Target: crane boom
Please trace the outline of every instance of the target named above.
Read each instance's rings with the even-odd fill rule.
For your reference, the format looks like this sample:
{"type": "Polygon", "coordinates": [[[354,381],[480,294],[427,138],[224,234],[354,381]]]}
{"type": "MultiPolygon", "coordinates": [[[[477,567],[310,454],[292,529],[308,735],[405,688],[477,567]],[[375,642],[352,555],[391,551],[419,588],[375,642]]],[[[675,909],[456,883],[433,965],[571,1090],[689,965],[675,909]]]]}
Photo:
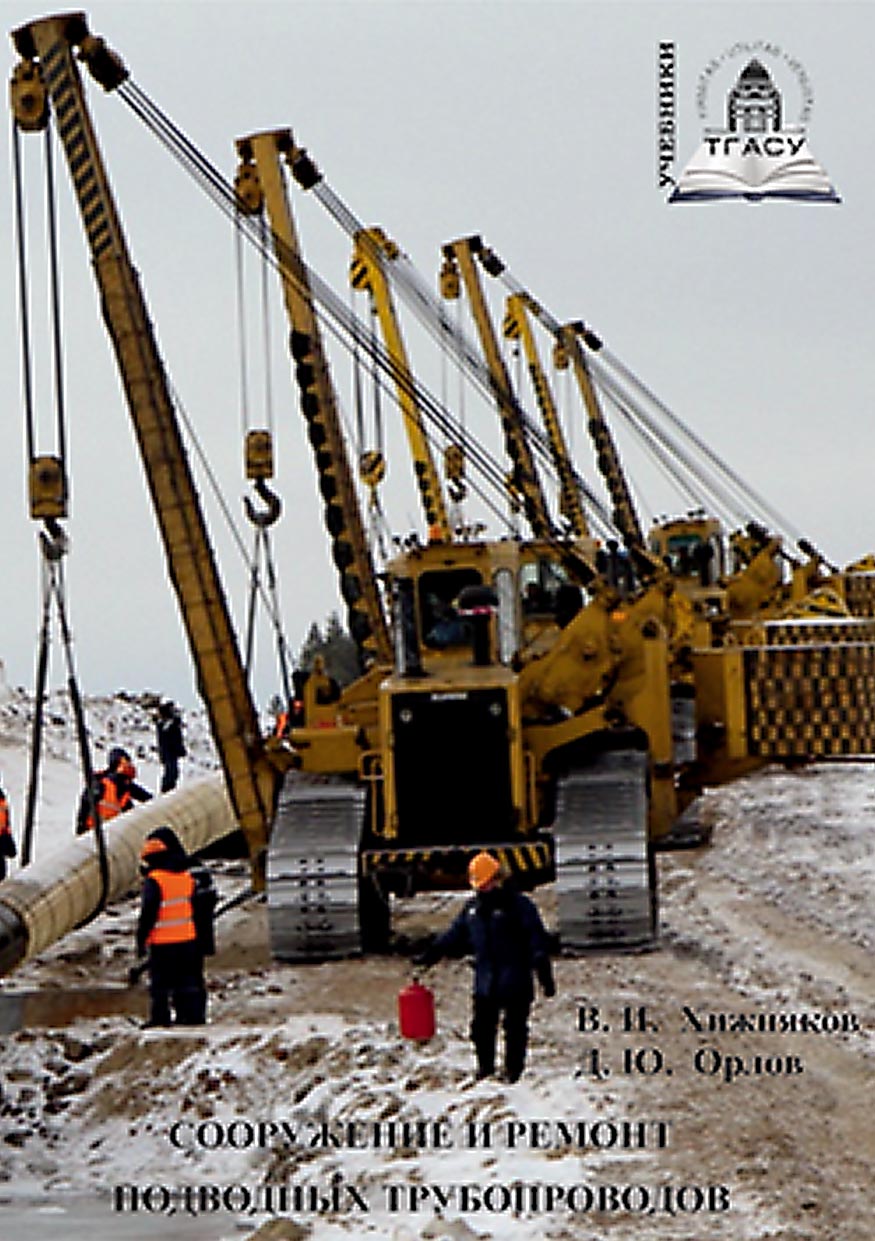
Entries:
{"type": "Polygon", "coordinates": [[[488,368],[493,394],[497,402],[508,455],[512,465],[511,485],[513,493],[520,497],[526,516],[536,539],[551,539],[554,533],[547,506],[518,406],[491,319],[474,260],[475,253],[485,262],[500,264],[491,251],[485,251],[481,239],[475,236],[450,242],[443,247],[444,265],[441,275],[442,290],[445,297],[457,296],[458,274],[464,283],[488,368]]]}
{"type": "Polygon", "coordinates": [[[631,551],[644,551],[645,543],[626,478],[613,437],[604,419],[592,382],[579,337],[585,330],[581,324],[562,325],[557,334],[557,343],[570,361],[587,414],[589,432],[594,443],[599,467],[611,498],[614,522],[627,548],[631,551]]]}
{"type": "Polygon", "coordinates": [[[333,558],[340,578],[341,593],[348,609],[349,631],[365,658],[382,665],[392,662],[392,649],[373,564],[360,511],[308,276],[302,257],[281,163],[284,158],[293,174],[307,189],[319,176],[303,149],[296,147],[289,128],[252,135],[236,142],[241,161],[235,183],[241,209],[255,215],[265,209],[269,218],[291,333],[291,345],[301,397],[301,408],[307,423],[323,500],[325,522],[332,541],[333,558]]]}
{"type": "Polygon", "coordinates": [[[354,288],[369,292],[377,314],[390,358],[421,501],[429,533],[446,542],[451,541],[452,533],[443,497],[440,480],[429,445],[420,408],[415,393],[415,385],[384,265],[398,254],[398,247],[377,227],[356,232],[350,272],[351,283],[354,288]]]}
{"type": "Polygon", "coordinates": [[[45,128],[51,100],[92,258],[106,326],[111,339],[182,618],[231,800],[247,841],[258,881],[278,787],[278,770],[263,747],[256,710],[250,692],[163,365],[89,114],[73,48],[105,90],[115,89],[128,75],[121,61],[98,39],[90,34],[83,14],[68,14],[37,20],[17,30],[12,37],[22,59],[13,76],[12,103],[16,122],[24,131],[45,128]]]}
{"type": "Polygon", "coordinates": [[[613,520],[627,548],[648,568],[644,539],[624,470],[611,431],[605,421],[581,344],[580,337],[594,351],[601,349],[601,340],[580,321],[561,325],[547,309],[529,294],[500,261],[492,256],[495,267],[494,274],[500,277],[509,294],[508,305],[514,300],[525,306],[554,337],[556,342],[555,357],[557,367],[564,369],[571,364],[587,415],[588,429],[595,446],[598,465],[608,489],[613,507],[613,520]]]}
{"type": "Polygon", "coordinates": [[[541,363],[527,311],[534,308],[528,295],[512,294],[507,297],[505,318],[503,327],[504,335],[509,339],[522,341],[528,367],[548,438],[553,459],[560,482],[560,511],[569,523],[573,534],[580,538],[588,537],[590,533],[581,501],[580,489],[562,429],[555,401],[541,363]]]}

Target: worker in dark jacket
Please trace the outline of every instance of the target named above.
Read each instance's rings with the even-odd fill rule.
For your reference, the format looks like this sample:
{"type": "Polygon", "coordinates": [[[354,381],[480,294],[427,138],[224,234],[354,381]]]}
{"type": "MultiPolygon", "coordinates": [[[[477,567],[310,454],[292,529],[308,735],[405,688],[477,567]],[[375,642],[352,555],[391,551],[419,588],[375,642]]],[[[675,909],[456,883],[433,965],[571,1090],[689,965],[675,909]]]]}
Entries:
{"type": "Polygon", "coordinates": [[[160,760],[163,768],[160,790],[163,794],[174,789],[179,781],[179,761],[187,755],[183,737],[183,727],[180,715],[173,702],[169,700],[164,700],[159,704],[156,728],[156,737],[160,760]]]}
{"type": "Polygon", "coordinates": [[[547,935],[537,909],[529,898],[515,890],[507,881],[501,864],[493,855],[482,851],[471,860],[468,880],[477,894],[468,902],[448,929],[434,940],[416,960],[418,964],[427,966],[446,956],[474,955],[473,1013],[471,1035],[476,1050],[478,1079],[494,1073],[497,1029],[502,1014],[505,1039],[505,1079],[514,1083],[523,1073],[527,1048],[529,1011],[534,998],[533,973],[537,976],[546,997],[556,994],[547,935]]]}
{"type": "MultiPolygon", "coordinates": [[[[92,794],[100,822],[105,822],[132,808],[133,803],[151,800],[152,794],[136,782],[136,768],[128,752],[118,746],[109,752],[107,769],[94,773],[92,794]]],[[[81,834],[94,827],[87,788],[82,794],[77,815],[76,832],[81,834]]]]}
{"type": "Polygon", "coordinates": [[[205,1024],[207,1001],[203,968],[205,952],[213,952],[213,914],[216,898],[208,872],[202,869],[195,873],[177,836],[169,827],[161,826],[148,835],[141,852],[141,867],[144,877],[136,939],[140,957],[148,950],[150,979],[150,1003],[149,1026],[168,1026],[172,1024],[171,1005],[178,1025],[205,1024]]]}

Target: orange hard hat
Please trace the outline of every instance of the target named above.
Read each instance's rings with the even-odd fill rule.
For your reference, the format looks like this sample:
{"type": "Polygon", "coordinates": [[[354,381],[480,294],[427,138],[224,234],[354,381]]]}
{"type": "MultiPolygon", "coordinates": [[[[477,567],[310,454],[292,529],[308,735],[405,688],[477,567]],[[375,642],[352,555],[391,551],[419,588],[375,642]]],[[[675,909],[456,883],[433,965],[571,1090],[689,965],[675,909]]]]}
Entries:
{"type": "Polygon", "coordinates": [[[167,844],[162,840],[158,838],[148,837],[143,844],[140,855],[141,859],[145,859],[153,855],[167,851],[167,844]]]}
{"type": "Polygon", "coordinates": [[[494,881],[501,871],[501,863],[491,854],[485,851],[477,854],[469,863],[468,874],[469,883],[475,889],[479,891],[484,889],[494,881]]]}

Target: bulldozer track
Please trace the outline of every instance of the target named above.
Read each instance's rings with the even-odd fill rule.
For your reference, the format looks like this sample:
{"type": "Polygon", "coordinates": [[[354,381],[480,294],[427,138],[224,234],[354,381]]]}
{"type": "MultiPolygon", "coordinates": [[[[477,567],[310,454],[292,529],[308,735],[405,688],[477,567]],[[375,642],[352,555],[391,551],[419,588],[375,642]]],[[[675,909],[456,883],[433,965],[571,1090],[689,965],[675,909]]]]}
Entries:
{"type": "Polygon", "coordinates": [[[571,771],[559,787],[555,828],[558,924],[562,949],[576,951],[598,948],[642,947],[651,943],[655,935],[654,916],[655,891],[648,846],[647,757],[642,751],[607,751],[588,766],[571,771]]]}
{"type": "Polygon", "coordinates": [[[268,859],[268,921],[273,956],[280,960],[293,961],[340,958],[360,952],[358,881],[358,852],[365,805],[365,791],[351,785],[328,784],[294,785],[283,792],[279,803],[268,859]]]}

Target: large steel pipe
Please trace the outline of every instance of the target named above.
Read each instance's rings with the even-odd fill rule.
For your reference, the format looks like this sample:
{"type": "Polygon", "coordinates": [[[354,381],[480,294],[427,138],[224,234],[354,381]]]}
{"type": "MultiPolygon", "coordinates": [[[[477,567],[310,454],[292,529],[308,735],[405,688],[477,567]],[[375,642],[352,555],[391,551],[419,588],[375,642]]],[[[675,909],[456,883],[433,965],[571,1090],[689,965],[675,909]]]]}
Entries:
{"type": "MultiPolygon", "coordinates": [[[[6,974],[26,960],[38,954],[91,917],[101,903],[102,883],[95,836],[90,832],[71,841],[68,846],[33,864],[0,884],[0,975],[6,974]]],[[[234,831],[238,825],[221,775],[189,783],[175,791],[138,806],[107,823],[104,829],[109,876],[106,898],[107,905],[128,893],[138,881],[139,854],[145,837],[158,826],[168,825],[176,832],[187,851],[193,854],[234,831]]]]}

